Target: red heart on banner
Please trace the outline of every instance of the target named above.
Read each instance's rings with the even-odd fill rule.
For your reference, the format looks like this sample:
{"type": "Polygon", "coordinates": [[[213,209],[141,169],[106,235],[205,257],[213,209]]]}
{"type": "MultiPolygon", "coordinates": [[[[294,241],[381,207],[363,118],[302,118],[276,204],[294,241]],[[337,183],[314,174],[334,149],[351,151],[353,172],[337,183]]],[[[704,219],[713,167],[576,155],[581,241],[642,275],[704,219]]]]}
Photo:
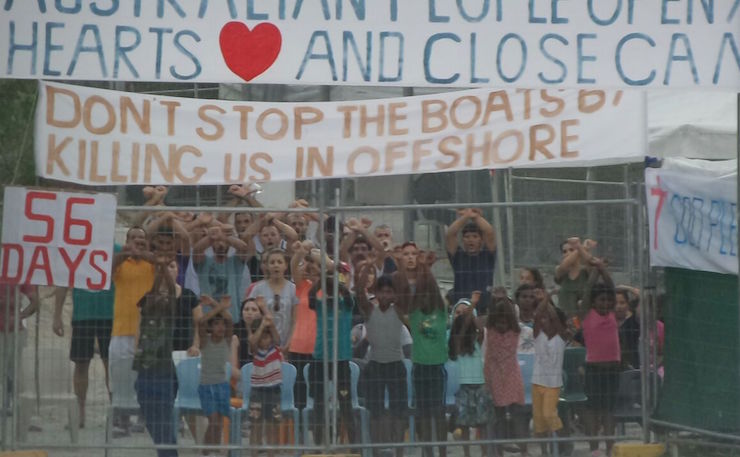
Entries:
{"type": "Polygon", "coordinates": [[[221,30],[219,37],[220,48],[226,64],[231,71],[246,81],[250,81],[265,71],[274,63],[281,49],[282,37],[279,29],[271,23],[260,23],[251,30],[243,23],[234,21],[225,24],[221,30]]]}

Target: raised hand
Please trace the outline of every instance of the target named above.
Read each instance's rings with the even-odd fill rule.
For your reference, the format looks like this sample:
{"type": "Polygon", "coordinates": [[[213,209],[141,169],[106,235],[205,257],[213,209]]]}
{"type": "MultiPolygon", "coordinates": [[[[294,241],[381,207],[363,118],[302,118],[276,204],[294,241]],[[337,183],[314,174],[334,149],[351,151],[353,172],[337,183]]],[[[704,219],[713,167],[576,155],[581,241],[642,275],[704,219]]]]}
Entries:
{"type": "Polygon", "coordinates": [[[229,224],[223,224],[221,227],[222,232],[224,236],[229,237],[236,236],[236,231],[233,225],[229,224]]]}
{"type": "Polygon", "coordinates": [[[244,198],[248,195],[248,191],[245,186],[237,184],[235,184],[230,186],[227,192],[230,194],[240,198],[244,198]]]}
{"type": "Polygon", "coordinates": [[[222,237],[224,235],[220,226],[212,226],[208,228],[207,232],[210,239],[214,241],[222,237]]]}
{"type": "Polygon", "coordinates": [[[590,250],[595,248],[598,244],[597,242],[591,239],[587,239],[583,242],[583,246],[586,250],[590,251],[590,250]]]}
{"type": "Polygon", "coordinates": [[[213,221],[213,217],[211,213],[205,212],[203,212],[198,214],[197,219],[198,222],[203,225],[210,225],[213,221]]]}

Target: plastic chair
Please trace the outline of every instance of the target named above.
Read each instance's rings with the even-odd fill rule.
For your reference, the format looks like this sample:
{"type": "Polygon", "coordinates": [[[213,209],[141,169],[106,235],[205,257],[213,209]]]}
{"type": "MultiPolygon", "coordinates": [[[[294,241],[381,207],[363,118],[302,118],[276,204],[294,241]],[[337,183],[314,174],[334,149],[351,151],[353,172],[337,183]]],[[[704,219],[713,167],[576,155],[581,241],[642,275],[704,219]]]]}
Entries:
{"type": "Polygon", "coordinates": [[[202,410],[198,391],[198,387],[200,383],[200,357],[187,358],[179,362],[176,367],[176,372],[178,383],[178,391],[173,408],[174,422],[177,423],[183,413],[201,414],[202,410]]]}
{"type": "MultiPolygon", "coordinates": [[[[68,426],[71,440],[73,444],[78,442],[79,414],[77,398],[72,389],[72,367],[69,358],[69,349],[56,347],[39,349],[38,383],[39,387],[39,402],[45,406],[54,405],[66,407],[68,414],[68,426]]],[[[19,398],[19,425],[18,436],[20,441],[25,442],[32,412],[36,403],[36,394],[34,378],[34,358],[29,351],[24,351],[20,356],[24,358],[21,368],[22,378],[18,380],[21,391],[19,398]]]]}
{"type": "Polygon", "coordinates": [[[460,376],[459,367],[456,361],[447,360],[444,365],[446,374],[445,383],[445,406],[447,411],[456,410],[456,395],[460,388],[460,376]]]}
{"type": "MultiPolygon", "coordinates": [[[[138,373],[132,369],[132,359],[111,359],[109,362],[109,368],[111,387],[111,403],[106,410],[106,428],[105,432],[106,444],[111,444],[113,437],[113,421],[115,413],[130,414],[128,415],[138,414],[140,410],[135,389],[135,383],[138,373]]],[[[109,448],[105,448],[105,455],[107,456],[109,452],[109,448]]]]}
{"type": "Polygon", "coordinates": [[[560,401],[567,404],[582,403],[587,401],[587,397],[584,389],[583,370],[585,366],[586,350],[582,347],[565,348],[564,354],[563,369],[563,377],[564,381],[560,396],[560,401]]]}
{"type": "Polygon", "coordinates": [[[535,356],[533,353],[519,353],[517,356],[520,368],[524,386],[525,404],[531,411],[532,401],[532,377],[534,368],[535,356]]]}
{"type": "MultiPolygon", "coordinates": [[[[182,359],[176,366],[176,373],[178,384],[178,390],[173,407],[173,423],[178,424],[182,414],[203,415],[198,389],[200,382],[200,357],[182,359]]],[[[227,361],[226,368],[227,380],[231,375],[231,365],[227,361]]],[[[229,434],[229,440],[232,444],[234,440],[233,434],[229,434]]]]}
{"type": "MultiPolygon", "coordinates": [[[[294,387],[296,380],[297,372],[296,367],[289,363],[283,362],[281,366],[282,383],[281,384],[281,410],[284,416],[287,412],[292,416],[294,424],[294,443],[298,446],[300,437],[299,428],[299,412],[294,403],[294,387]]],[[[249,407],[249,401],[251,390],[251,376],[253,368],[253,363],[248,363],[242,367],[241,371],[243,400],[241,408],[231,408],[230,419],[232,428],[230,432],[231,440],[232,444],[242,445],[241,428],[242,418],[248,415],[249,407]]],[[[299,455],[298,450],[295,455],[299,455]]]]}
{"type": "MultiPolygon", "coordinates": [[[[563,367],[563,385],[561,389],[558,405],[558,413],[562,420],[565,433],[571,434],[571,425],[574,419],[574,410],[587,402],[588,398],[585,393],[584,384],[584,376],[586,353],[585,347],[567,347],[564,352],[563,367]]],[[[565,454],[570,454],[574,447],[573,443],[561,443],[561,447],[565,454]]]]}
{"type": "Polygon", "coordinates": [[[628,370],[621,373],[619,379],[619,386],[616,401],[614,416],[615,420],[618,424],[620,433],[625,434],[624,424],[628,422],[634,422],[642,425],[642,415],[641,378],[641,370],[628,370]]]}
{"type": "MultiPolygon", "coordinates": [[[[354,361],[349,362],[351,378],[351,401],[353,412],[358,412],[360,417],[361,443],[370,443],[369,424],[369,413],[367,409],[359,405],[357,389],[360,373],[360,368],[354,361]]],[[[307,402],[306,406],[301,413],[301,423],[303,431],[304,440],[304,444],[308,444],[309,440],[309,420],[314,408],[314,401],[310,393],[310,364],[306,364],[303,370],[304,378],[306,381],[307,397],[307,402]]],[[[332,393],[334,389],[331,381],[324,386],[332,393]]],[[[363,449],[363,454],[370,451],[366,449],[363,449]]],[[[333,401],[330,397],[330,406],[333,401]]]]}

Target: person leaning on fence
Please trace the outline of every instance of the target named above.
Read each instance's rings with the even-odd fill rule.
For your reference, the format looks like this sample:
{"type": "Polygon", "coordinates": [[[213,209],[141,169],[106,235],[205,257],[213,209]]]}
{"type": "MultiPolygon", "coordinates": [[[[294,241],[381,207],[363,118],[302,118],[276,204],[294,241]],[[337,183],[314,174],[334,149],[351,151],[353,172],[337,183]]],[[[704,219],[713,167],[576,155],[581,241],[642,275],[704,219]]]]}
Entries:
{"type": "Polygon", "coordinates": [[[519,281],[519,285],[528,284],[534,288],[538,288],[545,289],[543,277],[541,273],[537,268],[531,267],[524,267],[520,269],[519,281]]]}
{"type": "Polygon", "coordinates": [[[391,255],[394,243],[393,242],[393,233],[391,227],[386,224],[381,224],[374,227],[373,234],[377,240],[381,243],[386,254],[383,269],[383,274],[389,275],[396,271],[397,266],[392,255],[391,255]]]}
{"type": "Polygon", "coordinates": [[[239,311],[244,289],[243,277],[248,248],[247,244],[237,237],[232,226],[224,225],[225,226],[215,225],[208,228],[206,237],[199,240],[193,247],[192,261],[198,276],[201,294],[216,298],[227,296],[231,301],[230,313],[238,323],[239,317],[239,311]],[[213,255],[208,255],[207,251],[208,247],[212,248],[213,255]]]}
{"type": "Polygon", "coordinates": [[[572,237],[561,243],[560,247],[562,256],[560,262],[556,268],[554,276],[555,283],[559,285],[558,296],[558,305],[572,321],[570,323],[576,331],[580,326],[578,316],[588,312],[588,303],[583,301],[588,299],[588,284],[590,267],[589,263],[593,257],[591,251],[596,245],[595,241],[588,239],[583,242],[577,237],[572,237]]]}
{"type": "MultiPolygon", "coordinates": [[[[565,328],[555,308],[546,299],[540,302],[534,315],[535,357],[532,376],[532,409],[535,435],[539,437],[545,437],[561,431],[563,427],[562,422],[558,415],[558,404],[563,381],[562,376],[564,354],[566,342],[563,337],[565,328]]],[[[543,455],[554,454],[548,452],[546,443],[541,444],[543,455]]]]}
{"type": "MultiPolygon", "coordinates": [[[[115,288],[113,314],[113,322],[108,355],[110,365],[117,364],[130,367],[133,362],[135,351],[135,338],[140,324],[140,311],[139,304],[142,298],[150,292],[155,280],[155,269],[154,256],[149,250],[146,232],[140,227],[135,226],[129,229],[126,236],[126,242],[120,252],[114,255],[112,265],[112,278],[115,288]]],[[[117,414],[114,418],[114,435],[128,434],[129,430],[128,418],[117,414]]],[[[112,378],[110,384],[111,395],[116,396],[117,380],[112,378]]]]}
{"type": "Polygon", "coordinates": [[[190,264],[191,245],[190,236],[183,223],[173,212],[169,211],[157,215],[151,219],[145,229],[149,237],[150,245],[155,256],[171,258],[176,261],[178,269],[178,275],[176,279],[176,283],[181,286],[185,285],[186,272],[190,264]]]}
{"type": "Polygon", "coordinates": [[[523,283],[516,290],[514,296],[518,311],[518,317],[520,324],[534,329],[534,316],[537,305],[537,300],[534,286],[527,283],[523,283]]]}
{"type": "Polygon", "coordinates": [[[347,287],[340,282],[337,286],[339,292],[338,301],[338,315],[334,314],[334,281],[338,280],[335,268],[335,273],[326,277],[326,290],[323,290],[320,281],[313,285],[309,292],[309,307],[316,312],[317,329],[314,353],[314,361],[309,367],[309,392],[314,401],[314,415],[311,419],[314,442],[322,445],[324,437],[324,388],[324,364],[328,365],[329,376],[334,379],[338,395],[339,417],[347,432],[350,443],[357,443],[359,435],[353,415],[351,393],[351,373],[349,363],[352,357],[352,346],[351,335],[354,301],[347,287]],[[337,373],[332,373],[333,369],[331,350],[334,344],[334,336],[331,330],[337,320],[337,342],[338,352],[337,373]],[[326,311],[326,329],[324,329],[324,307],[326,311]],[[324,333],[326,333],[327,347],[324,347],[324,333]]]}
{"type": "Polygon", "coordinates": [[[477,314],[485,314],[491,295],[495,262],[496,241],[493,227],[482,215],[479,209],[466,208],[458,211],[458,218],[448,227],[446,235],[446,249],[454,274],[454,282],[452,300],[455,301],[461,298],[470,297],[473,291],[481,291],[482,295],[477,314]],[[462,248],[459,244],[458,232],[462,232],[462,248]]]}
{"type": "MultiPolygon", "coordinates": [[[[216,446],[221,442],[223,419],[229,416],[231,389],[226,368],[228,361],[232,360],[231,353],[231,343],[233,332],[233,320],[229,312],[231,305],[229,297],[221,297],[219,302],[208,296],[202,294],[201,301],[209,304],[211,309],[200,318],[198,324],[201,358],[200,383],[198,391],[203,413],[208,419],[208,425],[204,438],[204,444],[216,446]]],[[[232,367],[232,376],[236,377],[236,369],[232,367]]]]}
{"type": "MultiPolygon", "coordinates": [[[[447,349],[447,317],[446,306],[443,300],[436,281],[430,271],[430,263],[434,259],[421,254],[414,243],[406,242],[403,247],[399,268],[393,275],[394,288],[397,304],[408,316],[408,323],[413,342],[412,357],[413,366],[412,375],[418,434],[420,441],[446,441],[447,430],[444,411],[445,379],[445,370],[444,365],[448,358],[447,349]],[[436,429],[437,436],[432,436],[432,429],[436,429]]],[[[421,449],[424,457],[433,455],[433,448],[425,446],[421,449]]],[[[439,456],[443,457],[447,455],[446,446],[439,446],[439,456]]]]}
{"type": "Polygon", "coordinates": [[[350,276],[349,287],[352,292],[354,289],[354,278],[358,270],[358,263],[363,262],[372,261],[375,268],[375,276],[378,277],[383,274],[383,268],[385,263],[386,253],[382,243],[368,230],[373,221],[366,218],[359,219],[351,218],[345,222],[345,235],[342,239],[340,245],[340,257],[342,261],[349,263],[350,269],[350,276]]]}
{"type": "Polygon", "coordinates": [[[639,347],[640,327],[639,322],[632,310],[633,304],[636,308],[639,302],[639,289],[631,288],[627,286],[618,286],[616,290],[615,315],[619,328],[619,335],[621,354],[621,360],[623,369],[628,370],[639,368],[639,347]],[[630,294],[635,294],[637,298],[631,299],[630,294]],[[638,292],[636,295],[634,291],[638,292]]]}
{"type": "MultiPolygon", "coordinates": [[[[521,329],[516,317],[513,305],[508,299],[498,299],[493,301],[487,319],[484,337],[484,376],[492,396],[495,413],[495,432],[497,437],[523,438],[527,435],[523,407],[525,403],[523,380],[517,354],[521,329]],[[507,433],[510,427],[513,433],[507,433]]],[[[519,444],[522,454],[526,454],[526,444],[519,444]]],[[[496,456],[504,455],[501,448],[496,446],[496,456]]]]}
{"type": "MultiPolygon", "coordinates": [[[[372,284],[368,283],[369,272],[375,266],[367,262],[359,265],[356,289],[357,302],[364,317],[368,341],[372,350],[363,373],[366,391],[366,404],[371,414],[370,430],[373,443],[398,443],[403,441],[406,424],[405,415],[408,398],[406,378],[406,370],[403,359],[401,336],[405,318],[401,309],[395,305],[395,294],[392,278],[386,275],[380,277],[372,284]],[[385,393],[387,387],[388,393],[388,409],[385,408],[385,393]],[[369,291],[375,293],[370,296],[369,291]]],[[[397,457],[403,456],[403,448],[399,447],[395,449],[397,457]]],[[[379,448],[374,448],[374,455],[379,455],[379,448]]]]}
{"type": "MultiPolygon", "coordinates": [[[[621,354],[618,331],[618,324],[614,312],[616,297],[613,283],[604,263],[599,259],[594,258],[590,262],[595,266],[589,278],[590,290],[589,295],[591,307],[583,319],[582,332],[574,337],[586,347],[585,381],[584,390],[588,399],[585,412],[585,421],[587,436],[597,436],[599,429],[603,427],[603,435],[612,436],[615,431],[614,411],[621,367],[621,354]],[[598,283],[599,278],[603,281],[598,283]]],[[[590,448],[594,456],[599,455],[599,441],[590,441],[590,448]]],[[[614,441],[606,440],[606,455],[610,455],[614,441]]]]}
{"type": "Polygon", "coordinates": [[[248,264],[252,277],[253,283],[266,278],[268,272],[264,270],[264,255],[274,249],[281,249],[284,251],[290,251],[290,247],[293,242],[298,240],[298,235],[292,227],[281,220],[281,214],[277,213],[260,214],[247,229],[246,231],[240,234],[241,240],[247,244],[248,248],[247,252],[248,264]]]}
{"type": "MultiPolygon", "coordinates": [[[[176,434],[173,419],[173,408],[177,390],[177,380],[172,355],[176,314],[175,283],[167,272],[163,263],[156,265],[156,271],[151,289],[141,298],[138,304],[141,314],[134,345],[133,369],[138,372],[135,387],[138,402],[145,420],[146,428],[155,444],[174,445],[176,434]]],[[[157,449],[158,457],[174,457],[178,456],[177,449],[157,449]]]]}
{"type": "Polygon", "coordinates": [[[271,315],[280,336],[278,343],[283,353],[287,353],[290,346],[296,321],[296,306],[298,302],[296,294],[296,285],[286,278],[289,262],[286,252],[282,249],[274,248],[264,254],[263,258],[266,275],[265,279],[258,281],[249,291],[249,297],[264,297],[266,308],[271,315]]]}
{"type": "MultiPolygon", "coordinates": [[[[481,437],[486,438],[485,427],[493,418],[493,406],[490,393],[484,379],[482,347],[484,333],[476,320],[476,312],[473,305],[469,302],[460,300],[451,313],[453,317],[449,340],[449,359],[457,361],[459,373],[460,387],[456,395],[455,437],[459,435],[465,441],[470,440],[470,428],[474,428],[481,432],[481,437]]],[[[466,444],[463,449],[465,457],[470,457],[470,448],[466,444]]],[[[485,455],[485,445],[481,451],[485,455]]]]}
{"type": "MultiPolygon", "coordinates": [[[[70,360],[74,363],[73,382],[79,408],[79,427],[84,429],[85,421],[85,410],[88,387],[90,361],[93,359],[96,340],[100,353],[100,358],[105,370],[105,385],[109,392],[108,355],[112,326],[115,285],[112,284],[108,290],[95,291],[75,288],[72,291],[72,304],[73,308],[71,323],[72,331],[70,351],[70,360]]],[[[59,337],[64,337],[64,328],[62,316],[63,306],[69,289],[62,287],[57,287],[54,292],[55,304],[52,327],[54,333],[59,337]]],[[[121,247],[115,244],[114,253],[120,252],[121,247]]]]}
{"type": "MultiPolygon", "coordinates": [[[[249,343],[250,349],[253,354],[253,367],[250,381],[251,387],[249,402],[249,417],[251,429],[250,436],[250,444],[258,446],[263,444],[272,445],[277,445],[279,432],[278,425],[282,418],[281,403],[282,363],[283,359],[279,343],[279,334],[274,324],[272,315],[268,312],[264,316],[252,322],[249,343]]],[[[274,450],[268,450],[268,457],[274,456],[274,450]]],[[[255,448],[253,455],[259,455],[255,448]]]]}
{"type": "MultiPolygon", "coordinates": [[[[306,390],[306,382],[303,371],[304,367],[312,361],[317,334],[316,313],[309,306],[309,292],[315,283],[320,282],[322,253],[310,240],[301,242],[294,242],[292,251],[291,266],[292,277],[296,289],[297,303],[295,310],[294,329],[290,344],[288,357],[297,370],[297,374],[294,391],[295,406],[301,411],[305,408],[307,399],[306,390]]],[[[333,272],[334,262],[324,254],[324,260],[327,272],[333,272]]]]}

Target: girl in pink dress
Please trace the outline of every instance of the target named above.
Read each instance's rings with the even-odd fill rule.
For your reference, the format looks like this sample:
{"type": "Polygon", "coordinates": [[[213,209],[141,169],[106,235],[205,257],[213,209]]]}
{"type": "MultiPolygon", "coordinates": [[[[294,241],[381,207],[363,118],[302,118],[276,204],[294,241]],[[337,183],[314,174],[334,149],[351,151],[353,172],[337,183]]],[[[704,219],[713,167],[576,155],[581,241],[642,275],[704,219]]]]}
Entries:
{"type": "MultiPolygon", "coordinates": [[[[514,434],[511,438],[524,437],[526,433],[524,423],[523,407],[525,403],[524,386],[517,355],[520,329],[513,305],[506,299],[494,302],[487,319],[484,340],[485,353],[484,360],[484,375],[486,383],[489,387],[493,399],[495,414],[495,431],[498,438],[506,437],[507,420],[512,420],[514,434]]],[[[522,455],[526,455],[526,444],[520,444],[522,455]]],[[[496,455],[502,455],[501,449],[497,447],[496,455]]]]}

